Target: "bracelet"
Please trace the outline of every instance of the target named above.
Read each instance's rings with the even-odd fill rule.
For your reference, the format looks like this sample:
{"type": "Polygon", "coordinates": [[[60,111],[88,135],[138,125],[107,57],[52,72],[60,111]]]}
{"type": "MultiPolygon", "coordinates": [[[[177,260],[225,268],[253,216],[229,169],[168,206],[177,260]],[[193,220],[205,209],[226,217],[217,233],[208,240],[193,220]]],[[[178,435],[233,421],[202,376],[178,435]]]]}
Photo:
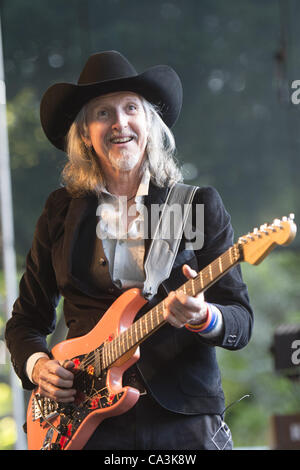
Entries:
{"type": "Polygon", "coordinates": [[[218,316],[214,309],[211,308],[212,312],[212,318],[210,323],[207,327],[201,331],[201,335],[202,334],[206,335],[204,334],[208,333],[214,329],[218,321],[218,316]]]}
{"type": "Polygon", "coordinates": [[[185,324],[185,326],[189,331],[196,332],[204,331],[210,325],[212,317],[211,309],[210,309],[208,303],[207,305],[206,318],[199,324],[188,324],[190,323],[185,324]]]}
{"type": "Polygon", "coordinates": [[[186,324],[185,327],[190,331],[198,333],[204,334],[208,333],[214,329],[218,321],[218,315],[215,310],[215,309],[211,308],[209,304],[207,304],[207,315],[206,320],[198,325],[196,325],[186,324]]]}

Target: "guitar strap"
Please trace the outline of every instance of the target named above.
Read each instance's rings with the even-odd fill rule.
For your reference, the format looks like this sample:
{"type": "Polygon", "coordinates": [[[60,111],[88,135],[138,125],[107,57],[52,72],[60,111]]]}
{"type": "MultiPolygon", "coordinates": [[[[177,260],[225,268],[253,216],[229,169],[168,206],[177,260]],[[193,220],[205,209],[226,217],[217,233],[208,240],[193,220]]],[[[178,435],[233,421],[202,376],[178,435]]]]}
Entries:
{"type": "Polygon", "coordinates": [[[154,297],[160,284],[166,279],[168,279],[178,251],[179,246],[189,213],[192,207],[192,203],[197,187],[179,183],[175,183],[170,189],[159,218],[152,240],[144,266],[145,274],[146,278],[144,283],[143,292],[144,297],[150,300],[154,297]],[[174,223],[170,224],[173,219],[174,223]]]}

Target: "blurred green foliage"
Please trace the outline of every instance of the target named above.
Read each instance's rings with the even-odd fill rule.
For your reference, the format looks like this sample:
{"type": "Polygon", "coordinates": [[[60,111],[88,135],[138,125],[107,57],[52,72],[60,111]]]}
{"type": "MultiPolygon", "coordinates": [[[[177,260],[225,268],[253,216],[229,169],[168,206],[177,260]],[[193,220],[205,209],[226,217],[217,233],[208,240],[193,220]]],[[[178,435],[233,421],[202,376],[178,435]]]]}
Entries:
{"type": "Polygon", "coordinates": [[[235,445],[240,446],[250,445],[255,446],[269,445],[269,425],[270,417],[275,414],[285,414],[300,413],[300,382],[293,381],[275,372],[273,357],[271,351],[274,331],[280,324],[300,324],[300,293],[299,289],[300,277],[299,265],[300,255],[278,248],[258,266],[253,266],[246,264],[242,265],[244,279],[248,286],[251,302],[255,316],[254,328],[252,338],[247,347],[239,351],[234,352],[218,349],[218,357],[223,379],[223,383],[227,406],[247,394],[251,395],[229,408],[226,414],[226,420],[232,431],[235,445]]]}

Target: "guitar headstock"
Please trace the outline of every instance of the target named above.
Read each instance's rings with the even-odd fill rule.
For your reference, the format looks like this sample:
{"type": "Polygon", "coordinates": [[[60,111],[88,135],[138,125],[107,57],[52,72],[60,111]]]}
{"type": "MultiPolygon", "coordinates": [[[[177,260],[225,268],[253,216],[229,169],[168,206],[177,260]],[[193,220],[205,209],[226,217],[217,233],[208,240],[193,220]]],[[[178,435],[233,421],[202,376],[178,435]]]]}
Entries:
{"type": "Polygon", "coordinates": [[[272,224],[266,224],[254,229],[251,233],[239,238],[238,242],[242,255],[243,260],[251,264],[256,265],[260,263],[276,245],[288,245],[294,240],[297,230],[296,224],[294,222],[294,214],[290,214],[289,217],[284,217],[281,219],[275,219],[272,224]]]}

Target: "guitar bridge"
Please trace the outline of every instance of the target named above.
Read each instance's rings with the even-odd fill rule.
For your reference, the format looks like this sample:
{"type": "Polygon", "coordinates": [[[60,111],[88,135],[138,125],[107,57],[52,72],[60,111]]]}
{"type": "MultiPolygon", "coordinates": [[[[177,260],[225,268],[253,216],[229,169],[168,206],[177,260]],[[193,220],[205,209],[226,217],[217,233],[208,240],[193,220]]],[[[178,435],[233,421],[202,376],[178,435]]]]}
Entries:
{"type": "Polygon", "coordinates": [[[41,396],[37,394],[32,397],[32,420],[35,421],[42,418],[43,419],[47,419],[47,420],[51,419],[59,414],[57,410],[58,404],[54,401],[49,398],[45,397],[41,397],[41,396]]]}

